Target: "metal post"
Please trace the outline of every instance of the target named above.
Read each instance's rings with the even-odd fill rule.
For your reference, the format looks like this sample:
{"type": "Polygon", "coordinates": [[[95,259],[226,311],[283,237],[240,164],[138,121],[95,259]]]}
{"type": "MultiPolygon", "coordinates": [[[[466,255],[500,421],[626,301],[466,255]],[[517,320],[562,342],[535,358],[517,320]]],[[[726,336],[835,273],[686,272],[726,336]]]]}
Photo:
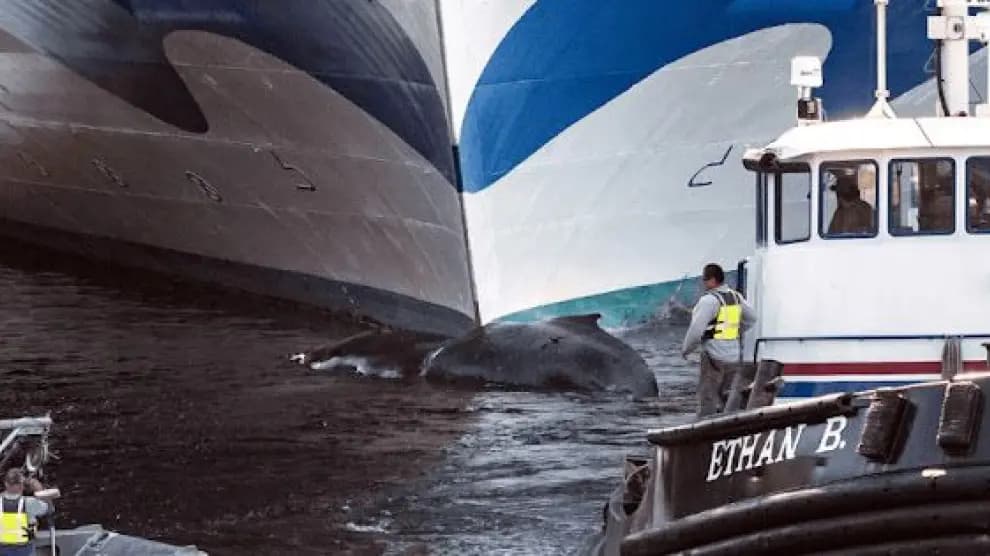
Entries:
{"type": "Polygon", "coordinates": [[[888,102],[890,94],[887,85],[887,62],[886,57],[887,37],[886,10],[890,0],[874,0],[876,11],[877,83],[877,87],[875,92],[876,102],[867,115],[869,117],[897,118],[888,102]]]}
{"type": "Polygon", "coordinates": [[[890,95],[887,85],[886,51],[887,41],[886,9],[890,0],[875,0],[876,13],[877,23],[876,21],[877,59],[877,88],[875,92],[876,99],[887,99],[890,95]]]}
{"type": "Polygon", "coordinates": [[[949,112],[949,117],[969,112],[969,42],[966,31],[968,11],[968,0],[941,0],[942,14],[946,19],[946,37],[943,41],[941,50],[942,54],[941,59],[946,102],[949,112]]]}

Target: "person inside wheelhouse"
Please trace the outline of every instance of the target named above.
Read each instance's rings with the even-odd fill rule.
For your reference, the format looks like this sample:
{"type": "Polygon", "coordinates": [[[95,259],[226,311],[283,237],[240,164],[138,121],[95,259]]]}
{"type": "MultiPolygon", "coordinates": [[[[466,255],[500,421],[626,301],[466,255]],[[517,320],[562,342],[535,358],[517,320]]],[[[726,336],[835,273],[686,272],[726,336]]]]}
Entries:
{"type": "Polygon", "coordinates": [[[820,223],[820,234],[826,238],[874,237],[877,231],[876,186],[876,165],[871,161],[835,161],[824,163],[821,168],[822,196],[822,211],[820,223]]]}
{"type": "Polygon", "coordinates": [[[936,177],[934,186],[925,191],[928,197],[921,207],[930,207],[930,210],[925,211],[920,217],[923,229],[941,231],[951,231],[954,226],[954,185],[951,174],[940,174],[936,177]]]}
{"type": "Polygon", "coordinates": [[[952,234],[955,230],[954,208],[955,204],[955,175],[954,162],[950,159],[902,159],[892,161],[890,174],[890,233],[895,236],[952,234]]]}
{"type": "Polygon", "coordinates": [[[829,236],[846,234],[859,235],[873,234],[874,230],[874,207],[862,199],[856,174],[835,173],[835,183],[829,187],[836,194],[837,206],[829,224],[827,232],[829,236]]]}

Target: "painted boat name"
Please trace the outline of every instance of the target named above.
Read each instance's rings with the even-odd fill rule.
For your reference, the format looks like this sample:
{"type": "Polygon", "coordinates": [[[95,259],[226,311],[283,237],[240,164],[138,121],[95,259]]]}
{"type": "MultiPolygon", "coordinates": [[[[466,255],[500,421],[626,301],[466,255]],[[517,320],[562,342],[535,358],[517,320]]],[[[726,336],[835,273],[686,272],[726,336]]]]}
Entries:
{"type": "MultiPolygon", "coordinates": [[[[706,483],[742,471],[765,466],[796,458],[798,446],[807,424],[799,424],[794,426],[751,434],[727,440],[713,442],[706,483]]],[[[846,416],[836,416],[827,420],[815,451],[816,455],[844,448],[846,444],[842,437],[848,422],[846,416]]]]}

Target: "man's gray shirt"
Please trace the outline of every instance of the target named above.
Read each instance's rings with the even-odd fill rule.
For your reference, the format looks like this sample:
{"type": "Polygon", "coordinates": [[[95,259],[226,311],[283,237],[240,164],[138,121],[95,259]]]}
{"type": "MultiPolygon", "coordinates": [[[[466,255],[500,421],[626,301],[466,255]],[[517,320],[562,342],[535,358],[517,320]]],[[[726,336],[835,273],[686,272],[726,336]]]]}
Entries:
{"type": "MultiPolygon", "coordinates": [[[[33,524],[37,522],[37,519],[54,511],[54,507],[50,502],[46,502],[34,497],[28,496],[23,496],[24,500],[24,511],[28,516],[29,523],[33,524]]],[[[16,500],[18,496],[5,493],[1,495],[8,500],[16,500]]]]}
{"type": "MultiPolygon", "coordinates": [[[[683,341],[682,352],[685,356],[694,351],[699,345],[703,344],[703,350],[712,358],[720,362],[735,363],[741,360],[741,342],[737,340],[703,340],[705,331],[711,321],[715,319],[721,306],[721,302],[713,292],[715,291],[728,293],[734,290],[723,284],[714,290],[704,293],[693,309],[691,323],[683,341]]],[[[740,296],[741,312],[740,333],[747,331],[755,324],[757,318],[755,312],[749,304],[740,296]]]]}

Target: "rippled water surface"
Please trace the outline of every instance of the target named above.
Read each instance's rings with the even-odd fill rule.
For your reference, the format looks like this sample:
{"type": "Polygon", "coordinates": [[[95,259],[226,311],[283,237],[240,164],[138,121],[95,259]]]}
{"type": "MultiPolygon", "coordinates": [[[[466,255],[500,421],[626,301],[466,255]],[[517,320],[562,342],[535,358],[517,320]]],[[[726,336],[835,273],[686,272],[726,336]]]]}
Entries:
{"type": "Polygon", "coordinates": [[[51,412],[57,424],[53,441],[60,459],[49,467],[49,479],[63,490],[58,524],[98,523],[123,532],[200,546],[214,554],[568,554],[600,526],[602,503],[619,478],[624,453],[645,453],[645,429],[685,421],[693,405],[693,371],[676,355],[681,329],[663,327],[617,332],[646,358],[661,383],[661,400],[635,403],[622,396],[454,389],[420,383],[312,373],[287,362],[288,354],[362,330],[363,325],[315,311],[115,269],[106,269],[9,244],[0,249],[0,400],[4,416],[51,412]]]}

